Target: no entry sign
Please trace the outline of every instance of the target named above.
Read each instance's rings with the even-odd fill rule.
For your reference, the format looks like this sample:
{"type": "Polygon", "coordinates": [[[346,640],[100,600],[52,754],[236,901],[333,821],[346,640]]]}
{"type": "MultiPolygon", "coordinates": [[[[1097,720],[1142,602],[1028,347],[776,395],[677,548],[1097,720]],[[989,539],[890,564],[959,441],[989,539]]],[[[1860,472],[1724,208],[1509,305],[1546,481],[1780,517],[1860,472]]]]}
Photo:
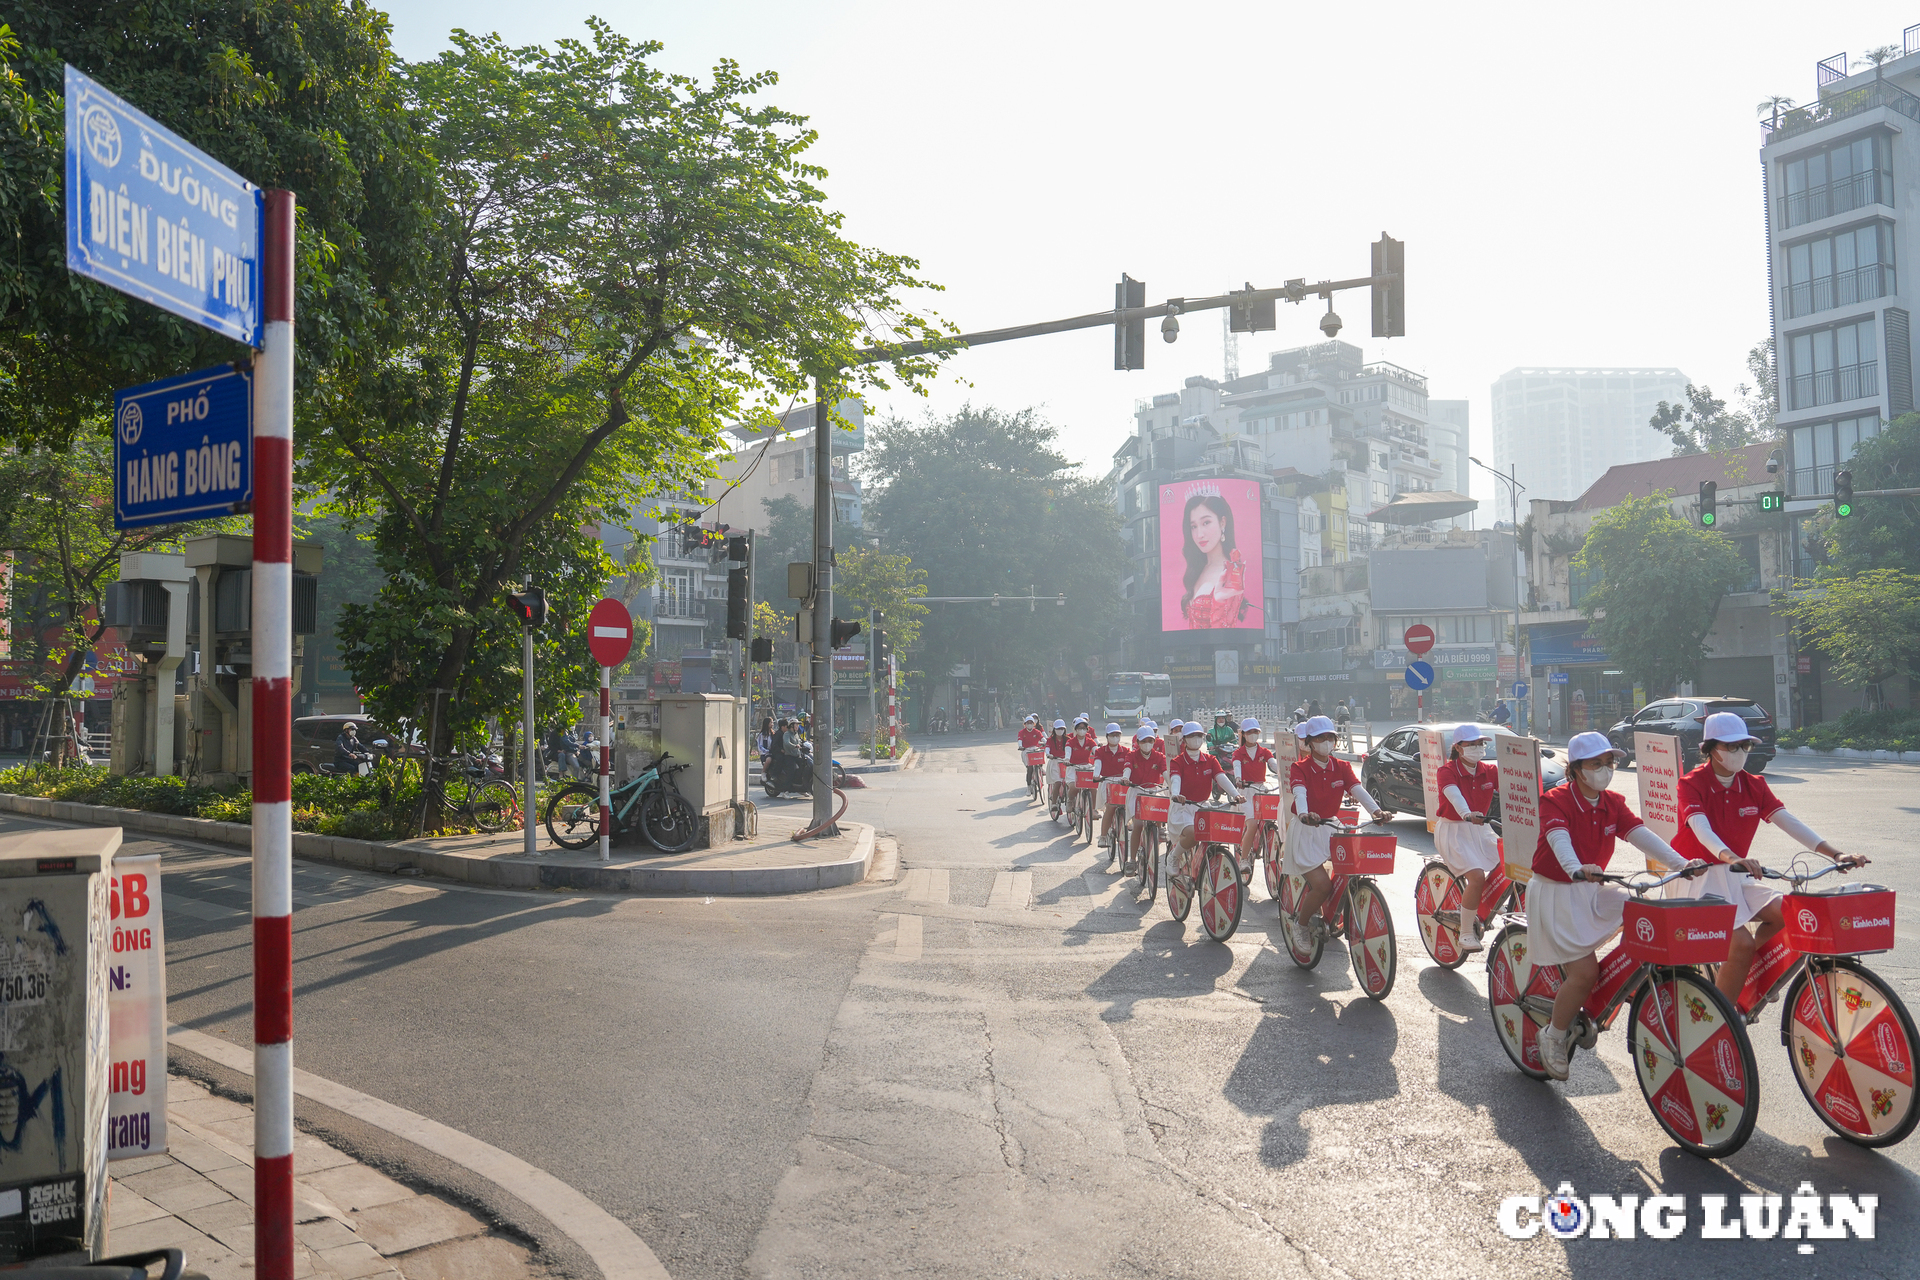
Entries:
{"type": "Polygon", "coordinates": [[[603,598],[593,606],[588,619],[588,638],[590,650],[597,664],[606,667],[616,667],[625,662],[630,653],[632,645],[632,621],[628,609],[617,599],[603,598]]]}
{"type": "Polygon", "coordinates": [[[1405,629],[1403,636],[1403,645],[1412,654],[1417,657],[1424,655],[1432,649],[1436,640],[1435,633],[1431,627],[1425,624],[1415,624],[1405,629]]]}

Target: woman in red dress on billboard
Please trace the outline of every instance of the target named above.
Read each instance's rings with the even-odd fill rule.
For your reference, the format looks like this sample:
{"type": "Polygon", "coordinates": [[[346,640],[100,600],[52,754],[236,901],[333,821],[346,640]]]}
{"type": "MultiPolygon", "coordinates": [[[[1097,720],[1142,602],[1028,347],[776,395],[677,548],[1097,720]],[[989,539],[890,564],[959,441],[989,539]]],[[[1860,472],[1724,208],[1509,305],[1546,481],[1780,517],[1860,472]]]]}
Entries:
{"type": "Polygon", "coordinates": [[[1180,610],[1191,629],[1259,626],[1258,612],[1248,621],[1250,605],[1245,596],[1245,560],[1236,546],[1234,514],[1226,498],[1202,488],[1189,497],[1183,512],[1185,569],[1180,610]]]}

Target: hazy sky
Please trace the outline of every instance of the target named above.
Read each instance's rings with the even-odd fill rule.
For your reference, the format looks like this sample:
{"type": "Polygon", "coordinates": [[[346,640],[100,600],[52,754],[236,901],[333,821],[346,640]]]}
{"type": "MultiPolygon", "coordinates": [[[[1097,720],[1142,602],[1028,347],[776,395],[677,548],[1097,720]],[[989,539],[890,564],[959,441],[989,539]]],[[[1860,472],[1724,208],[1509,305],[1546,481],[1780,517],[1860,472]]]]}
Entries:
{"type": "MultiPolygon", "coordinates": [[[[1728,397],[1768,322],[1756,103],[1771,93],[1811,100],[1817,60],[1899,40],[1920,4],[1623,3],[1608,6],[1234,3],[837,3],[399,0],[390,7],[401,56],[432,57],[455,25],[531,44],[579,34],[591,14],[631,36],[663,40],[665,65],[698,74],[723,57],[780,75],[767,100],[812,117],[829,192],[856,240],[912,256],[947,290],[930,303],[966,330],[1056,318],[1109,307],[1121,271],[1147,282],[1149,299],[1367,274],[1369,245],[1384,229],[1408,244],[1408,337],[1372,340],[1364,290],[1337,300],[1349,341],[1427,376],[1434,397],[1470,400],[1476,453],[1490,463],[1489,383],[1512,366],[1676,366],[1728,397]]],[[[989,347],[956,356],[930,403],[907,395],[877,407],[916,415],[965,402],[1044,407],[1072,455],[1102,473],[1130,425],[1134,401],[1223,369],[1218,313],[1190,317],[1176,346],[1151,338],[1146,371],[1113,371],[1110,328],[989,347]]],[[[1317,340],[1320,302],[1281,307],[1278,332],[1241,337],[1242,371],[1263,366],[1268,351],[1317,340]]]]}

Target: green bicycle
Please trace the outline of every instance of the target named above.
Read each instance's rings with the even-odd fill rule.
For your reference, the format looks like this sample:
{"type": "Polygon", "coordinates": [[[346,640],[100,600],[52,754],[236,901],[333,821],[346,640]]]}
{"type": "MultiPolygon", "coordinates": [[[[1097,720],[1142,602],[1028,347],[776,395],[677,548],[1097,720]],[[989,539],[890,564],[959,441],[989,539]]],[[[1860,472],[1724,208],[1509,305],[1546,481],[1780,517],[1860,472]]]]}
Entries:
{"type": "MultiPolygon", "coordinates": [[[[663,853],[679,853],[692,847],[698,835],[699,816],[691,802],[681,795],[673,781],[674,775],[690,766],[684,762],[667,766],[668,753],[663,752],[649,769],[611,792],[612,836],[617,842],[637,827],[646,840],[663,853]]],[[[544,823],[553,842],[563,848],[575,851],[599,842],[601,813],[598,788],[575,782],[555,792],[548,802],[544,823]]]]}

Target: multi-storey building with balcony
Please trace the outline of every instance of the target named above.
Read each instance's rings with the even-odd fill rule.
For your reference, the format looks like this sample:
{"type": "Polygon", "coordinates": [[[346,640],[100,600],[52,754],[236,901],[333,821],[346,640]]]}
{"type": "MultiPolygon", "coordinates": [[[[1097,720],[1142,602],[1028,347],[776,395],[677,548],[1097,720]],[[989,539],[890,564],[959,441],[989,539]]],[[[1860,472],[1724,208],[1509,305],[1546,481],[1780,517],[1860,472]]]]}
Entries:
{"type": "Polygon", "coordinates": [[[1578,496],[1611,467],[1662,458],[1672,454],[1671,441],[1648,425],[1660,402],[1684,402],[1688,377],[1676,368],[1516,368],[1492,383],[1491,398],[1494,466],[1503,473],[1511,468],[1530,499],[1570,500],[1578,496]]]}
{"type": "MultiPolygon", "coordinates": [[[[1845,54],[1816,64],[1816,101],[1763,120],[1761,153],[1766,199],[1773,331],[1779,363],[1779,425],[1786,439],[1789,513],[1802,517],[1816,509],[1860,441],[1878,433],[1884,423],[1914,409],[1910,308],[1900,267],[1916,260],[1914,206],[1920,191],[1920,25],[1905,31],[1900,57],[1849,77],[1845,54]]],[[[1796,536],[1796,576],[1806,576],[1814,566],[1802,539],[1796,536]]]]}

